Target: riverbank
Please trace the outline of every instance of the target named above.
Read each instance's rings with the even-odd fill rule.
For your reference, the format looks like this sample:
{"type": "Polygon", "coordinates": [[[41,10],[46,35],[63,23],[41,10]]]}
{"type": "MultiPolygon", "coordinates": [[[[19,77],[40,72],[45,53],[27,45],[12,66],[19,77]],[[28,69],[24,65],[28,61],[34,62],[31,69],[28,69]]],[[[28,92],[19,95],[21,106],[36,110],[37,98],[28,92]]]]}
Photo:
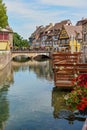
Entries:
{"type": "Polygon", "coordinates": [[[0,54],[0,70],[4,69],[11,60],[11,52],[9,51],[1,51],[0,54]]]}

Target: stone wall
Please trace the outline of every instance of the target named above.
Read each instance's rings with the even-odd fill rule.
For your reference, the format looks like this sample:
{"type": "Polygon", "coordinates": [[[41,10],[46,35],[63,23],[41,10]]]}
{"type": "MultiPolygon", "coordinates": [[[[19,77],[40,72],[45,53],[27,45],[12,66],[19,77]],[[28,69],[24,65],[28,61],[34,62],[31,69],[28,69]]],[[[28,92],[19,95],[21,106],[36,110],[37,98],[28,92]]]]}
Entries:
{"type": "Polygon", "coordinates": [[[0,53],[0,70],[4,69],[11,60],[11,52],[9,51],[3,51],[1,52],[0,53]]]}

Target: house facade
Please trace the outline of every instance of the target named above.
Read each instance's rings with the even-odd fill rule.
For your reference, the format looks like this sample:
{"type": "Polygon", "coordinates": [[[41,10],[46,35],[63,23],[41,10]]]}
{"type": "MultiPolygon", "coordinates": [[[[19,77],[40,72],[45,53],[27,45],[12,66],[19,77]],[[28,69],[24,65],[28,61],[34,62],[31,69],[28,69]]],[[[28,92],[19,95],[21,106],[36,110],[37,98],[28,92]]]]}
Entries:
{"type": "Polygon", "coordinates": [[[4,50],[10,50],[13,46],[13,31],[8,27],[4,29],[2,28],[0,28],[0,51],[4,51],[2,50],[6,51],[4,50]]]}
{"type": "Polygon", "coordinates": [[[50,41],[49,43],[50,39],[49,35],[48,35],[50,31],[49,31],[51,27],[52,29],[53,25],[51,22],[50,24],[44,27],[43,32],[41,32],[40,39],[40,47],[43,48],[47,49],[51,46],[50,43],[50,41]],[[48,42],[47,39],[49,37],[49,41],[48,42]]]}
{"type": "Polygon", "coordinates": [[[82,34],[83,39],[82,44],[83,42],[83,50],[84,54],[87,54],[87,20],[85,20],[82,26],[82,32],[83,36],[82,34]]]}
{"type": "Polygon", "coordinates": [[[33,32],[29,38],[30,44],[31,42],[31,47],[34,48],[38,48],[40,46],[41,42],[41,36],[43,35],[43,31],[44,29],[43,25],[39,26],[36,26],[36,30],[33,32]]]}
{"type": "Polygon", "coordinates": [[[76,26],[68,25],[64,25],[61,30],[60,32],[59,39],[59,47],[62,48],[63,51],[69,51],[73,52],[80,51],[82,44],[82,26],[76,26]]]}
{"type": "MultiPolygon", "coordinates": [[[[35,44],[39,45],[39,48],[44,48],[48,50],[52,50],[55,51],[53,50],[61,51],[61,49],[65,51],[70,51],[74,52],[79,51],[82,49],[83,45],[82,40],[84,36],[84,40],[86,40],[85,35],[85,33],[83,37],[82,38],[82,25],[85,26],[83,28],[86,28],[86,26],[84,22],[86,20],[86,18],[84,21],[84,19],[77,21],[76,25],[74,27],[72,24],[70,20],[68,19],[66,20],[64,20],[60,22],[54,24],[54,26],[51,22],[49,25],[45,26],[45,27],[41,25],[42,26],[36,27],[36,29],[29,39],[31,39],[31,41],[32,45],[36,45],[35,44]],[[84,23],[84,25],[83,24],[84,23]]],[[[85,43],[87,41],[84,41],[84,45],[85,43]]],[[[86,29],[83,29],[84,30],[86,29]]]]}
{"type": "Polygon", "coordinates": [[[54,26],[52,26],[49,30],[47,34],[48,34],[46,40],[45,41],[46,45],[48,43],[49,44],[49,48],[54,51],[56,50],[57,52],[59,49],[59,37],[60,31],[63,25],[72,25],[71,21],[69,20],[65,20],[58,23],[55,23],[54,26]]]}
{"type": "Polygon", "coordinates": [[[86,23],[87,19],[87,18],[82,18],[81,20],[77,21],[76,26],[80,26],[84,24],[85,21],[86,23]]]}

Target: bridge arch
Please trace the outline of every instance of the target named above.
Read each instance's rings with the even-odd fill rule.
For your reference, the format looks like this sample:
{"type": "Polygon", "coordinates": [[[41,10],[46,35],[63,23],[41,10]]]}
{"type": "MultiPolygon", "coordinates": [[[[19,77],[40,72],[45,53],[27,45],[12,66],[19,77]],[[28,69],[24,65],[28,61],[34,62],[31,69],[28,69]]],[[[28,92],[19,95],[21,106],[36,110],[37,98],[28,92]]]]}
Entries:
{"type": "Polygon", "coordinates": [[[26,56],[32,59],[33,59],[38,56],[43,56],[41,57],[45,56],[49,58],[50,58],[50,52],[33,52],[27,51],[29,52],[21,51],[12,51],[11,57],[13,60],[14,57],[21,56],[26,56]]]}
{"type": "Polygon", "coordinates": [[[36,60],[43,59],[50,59],[50,57],[46,55],[42,54],[43,55],[38,55],[34,57],[32,58],[36,60]]]}
{"type": "Polygon", "coordinates": [[[32,57],[27,54],[24,54],[20,53],[22,54],[19,53],[15,54],[17,53],[11,55],[13,56],[11,57],[12,59],[18,56],[26,56],[30,58],[32,57]]]}

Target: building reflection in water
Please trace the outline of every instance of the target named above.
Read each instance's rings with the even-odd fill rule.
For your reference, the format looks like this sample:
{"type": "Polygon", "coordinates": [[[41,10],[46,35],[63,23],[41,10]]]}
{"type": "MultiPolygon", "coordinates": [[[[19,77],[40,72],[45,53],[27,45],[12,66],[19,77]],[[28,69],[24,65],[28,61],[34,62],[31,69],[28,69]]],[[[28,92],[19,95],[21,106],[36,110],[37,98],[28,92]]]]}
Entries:
{"type": "Polygon", "coordinates": [[[4,88],[2,87],[7,87],[8,86],[14,82],[13,77],[13,73],[11,65],[11,61],[4,69],[0,71],[0,90],[4,88]]]}
{"type": "Polygon", "coordinates": [[[0,92],[0,130],[4,130],[5,126],[5,124],[6,120],[9,118],[9,103],[7,99],[7,96],[8,90],[3,90],[3,88],[0,92]]]}
{"type": "MultiPolygon", "coordinates": [[[[50,81],[53,81],[53,72],[51,67],[52,67],[51,65],[51,61],[37,62],[39,61],[31,61],[23,63],[13,62],[12,60],[11,64],[8,65],[4,70],[0,72],[0,130],[4,130],[5,126],[5,122],[8,120],[9,116],[9,102],[7,97],[8,93],[8,89],[10,86],[10,85],[14,83],[14,79],[13,74],[14,74],[13,72],[19,71],[21,69],[23,71],[27,70],[32,71],[36,74],[37,78],[41,78],[45,79],[44,78],[50,81]]],[[[51,104],[52,102],[53,112],[53,116],[54,118],[58,118],[58,119],[60,118],[58,113],[62,110],[67,110],[67,107],[64,101],[64,97],[63,96],[68,93],[67,92],[61,91],[59,91],[59,88],[55,87],[54,87],[52,91],[52,100],[51,104]]],[[[74,119],[78,120],[82,120],[82,118],[79,118],[75,117],[74,119]]],[[[69,119],[65,117],[65,119],[67,119],[70,123],[70,119],[69,119]]]]}
{"type": "Polygon", "coordinates": [[[4,130],[5,126],[5,123],[9,116],[9,103],[7,97],[8,92],[8,88],[11,86],[9,85],[13,83],[13,74],[11,68],[11,63],[10,63],[1,71],[0,72],[0,130],[4,130]]]}
{"type": "Polygon", "coordinates": [[[32,60],[34,61],[29,60],[28,62],[20,63],[21,62],[16,62],[12,61],[12,67],[14,71],[18,71],[20,69],[23,71],[27,70],[28,67],[29,71],[33,71],[37,76],[37,78],[42,79],[40,78],[45,79],[46,79],[50,81],[53,81],[53,74],[51,60],[42,61],[38,61],[32,60]]]}
{"type": "Polygon", "coordinates": [[[1,71],[0,72],[0,130],[4,130],[5,128],[5,122],[8,120],[9,116],[9,102],[7,98],[8,93],[8,89],[12,83],[13,85],[14,83],[14,72],[18,72],[21,68],[22,71],[26,71],[27,70],[32,71],[36,74],[37,78],[44,78],[50,81],[53,81],[53,72],[51,66],[52,68],[51,63],[51,61],[47,60],[49,61],[41,61],[43,62],[37,61],[33,61],[25,62],[21,63],[12,61],[13,62],[11,62],[1,71]]]}

